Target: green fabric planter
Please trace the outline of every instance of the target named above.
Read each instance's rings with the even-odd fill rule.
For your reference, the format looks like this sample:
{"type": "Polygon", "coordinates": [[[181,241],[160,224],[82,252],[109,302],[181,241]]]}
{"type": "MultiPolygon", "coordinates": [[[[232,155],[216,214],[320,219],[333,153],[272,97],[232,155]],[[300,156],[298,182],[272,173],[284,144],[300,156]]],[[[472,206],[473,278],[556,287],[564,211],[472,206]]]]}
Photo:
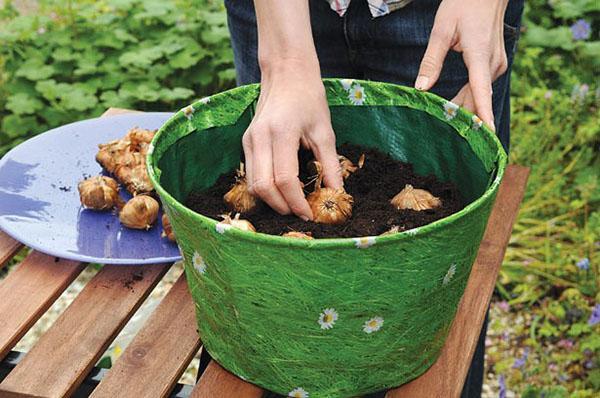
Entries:
{"type": "Polygon", "coordinates": [[[237,376],[282,395],[306,397],[349,397],[400,385],[420,375],[437,359],[463,293],[506,165],[506,156],[496,136],[473,115],[435,95],[400,86],[375,82],[325,79],[325,85],[338,144],[347,142],[377,148],[400,160],[412,163],[419,174],[435,173],[440,179],[454,181],[468,204],[462,211],[425,226],[393,235],[339,239],[304,240],[240,231],[189,210],[182,203],[190,192],[210,187],[221,174],[237,168],[242,151],[241,138],[252,118],[259,92],[259,85],[244,86],[206,98],[178,112],[157,132],[148,155],[149,173],[170,218],[184,258],[187,278],[196,309],[201,340],[216,361],[237,376]]]}

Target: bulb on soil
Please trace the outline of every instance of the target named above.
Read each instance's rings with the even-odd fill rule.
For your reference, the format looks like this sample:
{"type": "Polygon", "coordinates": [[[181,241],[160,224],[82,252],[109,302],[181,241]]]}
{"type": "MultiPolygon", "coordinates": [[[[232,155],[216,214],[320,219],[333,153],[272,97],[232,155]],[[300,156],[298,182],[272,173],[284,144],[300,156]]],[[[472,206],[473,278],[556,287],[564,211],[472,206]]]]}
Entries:
{"type": "Polygon", "coordinates": [[[384,236],[394,234],[401,232],[400,229],[400,227],[396,225],[394,225],[387,231],[379,235],[384,236]]]}
{"type": "Polygon", "coordinates": [[[319,172],[315,184],[315,191],[308,195],[307,200],[312,211],[313,215],[313,221],[317,223],[330,224],[340,224],[346,221],[352,214],[352,210],[353,198],[342,189],[325,188],[321,187],[322,179],[321,169],[319,168],[319,172]]]}
{"type": "Polygon", "coordinates": [[[150,229],[157,218],[159,209],[159,203],[153,198],[147,195],[138,195],[129,200],[121,210],[119,214],[119,219],[124,226],[135,229],[150,229]]]}
{"type": "Polygon", "coordinates": [[[232,188],[224,195],[224,201],[235,211],[239,213],[246,213],[255,209],[257,204],[257,200],[253,195],[249,193],[244,168],[244,163],[240,163],[240,167],[237,171],[236,181],[232,188]]]}
{"type": "Polygon", "coordinates": [[[256,232],[255,228],[249,221],[239,218],[241,214],[236,213],[234,217],[235,218],[231,218],[229,214],[222,215],[223,220],[222,223],[231,225],[232,227],[251,232],[256,232]]]}
{"type": "Polygon", "coordinates": [[[172,226],[168,217],[166,213],[163,213],[161,220],[162,220],[163,232],[161,233],[161,237],[165,237],[169,239],[171,241],[176,241],[172,226]]]}
{"type": "Polygon", "coordinates": [[[417,211],[428,210],[439,207],[441,204],[441,200],[425,190],[421,189],[414,189],[412,185],[407,184],[404,189],[400,192],[390,201],[393,206],[400,210],[408,209],[417,211]]]}
{"type": "Polygon", "coordinates": [[[283,234],[282,236],[285,237],[295,238],[300,239],[311,240],[315,239],[312,236],[311,232],[290,231],[283,234]]]}
{"type": "Polygon", "coordinates": [[[85,208],[96,210],[106,210],[122,206],[122,201],[118,193],[118,184],[114,179],[104,176],[95,176],[82,181],[78,185],[78,189],[80,196],[80,201],[85,208]]]}
{"type": "MultiPolygon", "coordinates": [[[[340,164],[340,170],[342,174],[343,179],[347,179],[348,177],[359,169],[364,165],[364,153],[359,159],[358,165],[356,165],[349,159],[342,155],[338,155],[338,159],[340,164]]],[[[307,165],[307,171],[313,175],[317,175],[322,173],[322,167],[319,161],[315,160],[311,160],[307,165]]]]}
{"type": "Polygon", "coordinates": [[[363,168],[365,161],[365,155],[364,153],[360,155],[358,162],[358,168],[361,169],[363,168]]]}

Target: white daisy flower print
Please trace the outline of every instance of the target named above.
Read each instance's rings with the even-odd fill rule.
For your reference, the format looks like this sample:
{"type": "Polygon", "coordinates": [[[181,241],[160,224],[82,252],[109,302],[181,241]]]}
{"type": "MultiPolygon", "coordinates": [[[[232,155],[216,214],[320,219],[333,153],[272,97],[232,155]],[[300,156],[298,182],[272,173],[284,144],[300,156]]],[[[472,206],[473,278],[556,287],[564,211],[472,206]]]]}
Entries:
{"type": "Polygon", "coordinates": [[[447,285],[452,279],[456,272],[456,264],[452,264],[448,270],[446,274],[443,279],[443,285],[447,285]]]}
{"type": "Polygon", "coordinates": [[[353,79],[341,79],[340,82],[344,90],[349,91],[351,88],[354,81],[353,79]]]}
{"type": "Polygon", "coordinates": [[[445,117],[448,120],[452,120],[457,114],[459,107],[458,105],[450,101],[448,101],[443,105],[445,117]]]}
{"type": "Polygon", "coordinates": [[[365,333],[370,334],[379,330],[380,330],[383,325],[384,321],[385,320],[381,317],[377,316],[366,321],[364,325],[363,326],[363,330],[365,333]]]}
{"type": "Polygon", "coordinates": [[[194,109],[192,105],[190,105],[186,107],[183,109],[184,116],[185,115],[188,120],[192,120],[191,119],[193,115],[195,110],[194,109]]]}
{"type": "Polygon", "coordinates": [[[198,102],[202,104],[206,104],[210,102],[211,98],[210,96],[202,98],[201,98],[198,102]]]}
{"type": "Polygon", "coordinates": [[[206,264],[198,252],[194,252],[192,260],[193,266],[200,274],[205,274],[207,268],[206,264]]]}
{"type": "Polygon", "coordinates": [[[376,237],[367,237],[353,238],[353,239],[357,248],[364,249],[374,245],[376,242],[376,237]]]}
{"type": "Polygon", "coordinates": [[[349,93],[348,97],[352,104],[355,105],[363,105],[364,102],[366,98],[366,94],[364,93],[364,89],[360,84],[356,83],[349,91],[349,93]]]}
{"type": "Polygon", "coordinates": [[[216,224],[216,230],[219,234],[223,234],[228,230],[232,228],[232,225],[230,224],[226,224],[222,222],[220,222],[216,224]]]}
{"type": "Polygon", "coordinates": [[[483,122],[477,115],[473,115],[472,118],[472,125],[473,129],[477,130],[482,127],[483,123],[483,122]]]}
{"type": "Polygon", "coordinates": [[[337,320],[338,318],[338,313],[332,308],[326,308],[320,315],[318,321],[318,323],[321,327],[321,329],[326,330],[333,328],[333,326],[337,320]]]}
{"type": "Polygon", "coordinates": [[[297,387],[288,393],[288,397],[299,398],[309,398],[309,394],[307,391],[300,387],[297,387]]]}

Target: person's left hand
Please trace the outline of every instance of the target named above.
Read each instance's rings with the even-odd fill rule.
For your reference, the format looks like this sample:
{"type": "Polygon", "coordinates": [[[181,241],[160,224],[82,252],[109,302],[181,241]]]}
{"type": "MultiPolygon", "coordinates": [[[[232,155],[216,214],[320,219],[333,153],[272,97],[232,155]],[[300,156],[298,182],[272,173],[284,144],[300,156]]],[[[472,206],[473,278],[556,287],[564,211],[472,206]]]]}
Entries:
{"type": "Polygon", "coordinates": [[[503,37],[503,18],[509,0],[443,0],[438,8],[427,49],[421,63],[415,87],[421,90],[429,90],[438,80],[447,52],[451,49],[462,53],[464,62],[468,69],[469,81],[452,100],[475,113],[494,130],[495,128],[492,107],[492,82],[507,70],[507,61],[503,37]]]}

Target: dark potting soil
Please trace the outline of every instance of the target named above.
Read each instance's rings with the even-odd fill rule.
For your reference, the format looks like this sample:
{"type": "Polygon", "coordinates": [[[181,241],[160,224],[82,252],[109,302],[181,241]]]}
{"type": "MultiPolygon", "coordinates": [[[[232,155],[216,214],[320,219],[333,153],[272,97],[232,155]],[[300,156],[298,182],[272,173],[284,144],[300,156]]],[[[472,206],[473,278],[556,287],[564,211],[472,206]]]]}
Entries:
{"type": "MultiPolygon", "coordinates": [[[[338,153],[344,155],[356,165],[361,154],[366,154],[364,166],[345,180],[345,189],[354,199],[352,215],[343,225],[329,225],[306,222],[293,215],[284,216],[280,215],[263,203],[250,214],[244,214],[240,217],[252,223],[258,232],[276,235],[291,231],[310,232],[314,238],[327,238],[372,236],[381,234],[396,226],[402,231],[425,225],[461,210],[465,206],[455,184],[439,181],[434,175],[422,176],[415,174],[412,165],[395,160],[381,152],[352,145],[345,144],[338,148],[338,153]],[[415,188],[425,189],[441,199],[442,204],[439,208],[421,211],[405,210],[398,211],[390,204],[390,200],[407,185],[410,184],[415,188]]],[[[203,215],[220,220],[219,215],[230,212],[223,200],[223,196],[231,187],[235,180],[235,171],[220,177],[212,187],[202,192],[192,192],[185,202],[186,206],[203,215]]],[[[300,178],[305,184],[313,178],[306,165],[313,157],[309,151],[299,151],[300,178]]],[[[314,182],[305,186],[305,193],[313,192],[314,182]]]]}

